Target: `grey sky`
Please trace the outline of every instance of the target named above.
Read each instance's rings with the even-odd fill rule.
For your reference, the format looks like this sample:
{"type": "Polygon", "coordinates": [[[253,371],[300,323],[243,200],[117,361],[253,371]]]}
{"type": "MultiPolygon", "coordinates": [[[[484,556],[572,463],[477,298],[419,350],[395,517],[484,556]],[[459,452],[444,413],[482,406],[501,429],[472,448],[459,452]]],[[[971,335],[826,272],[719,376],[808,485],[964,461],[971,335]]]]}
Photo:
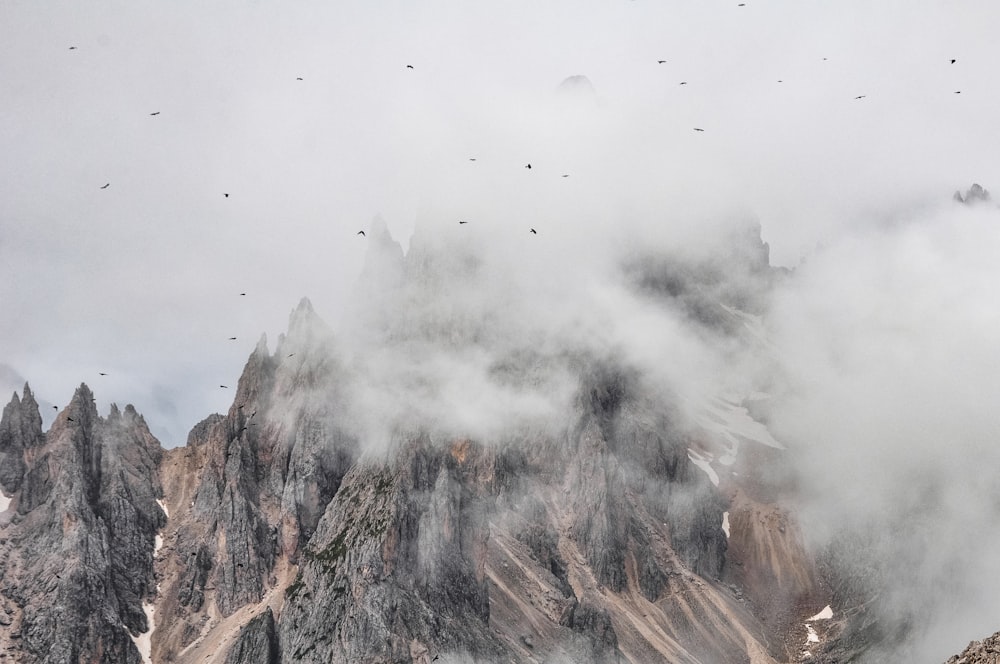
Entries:
{"type": "Polygon", "coordinates": [[[135,403],[167,445],[181,444],[194,421],[227,407],[239,370],[262,331],[275,338],[299,297],[308,294],[323,317],[335,324],[362,265],[365,241],[354,234],[380,212],[404,247],[419,213],[524,233],[528,226],[544,226],[546,252],[601,252],[593,241],[625,216],[645,222],[650,233],[696,242],[700,226],[682,222],[734,211],[759,219],[776,261],[792,266],[821,243],[943,198],[975,181],[1000,184],[1000,133],[993,131],[1000,95],[991,83],[1000,49],[993,33],[1000,11],[994,3],[746,2],[632,2],[391,3],[139,3],[3,2],[0,6],[0,323],[0,360],[28,379],[41,399],[63,405],[81,380],[93,386],[103,411],[110,401],[135,403]],[[552,92],[565,77],[589,76],[598,100],[564,107],[552,92]]]}

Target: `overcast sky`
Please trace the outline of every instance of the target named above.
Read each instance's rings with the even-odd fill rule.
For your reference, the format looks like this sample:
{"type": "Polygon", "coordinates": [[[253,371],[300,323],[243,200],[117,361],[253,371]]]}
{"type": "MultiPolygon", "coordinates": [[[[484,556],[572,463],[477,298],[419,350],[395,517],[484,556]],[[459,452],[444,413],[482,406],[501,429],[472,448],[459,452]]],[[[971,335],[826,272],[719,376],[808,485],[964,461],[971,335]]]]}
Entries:
{"type": "Polygon", "coordinates": [[[759,220],[775,262],[791,266],[837,238],[947,200],[954,189],[1000,183],[1000,92],[994,82],[1000,47],[995,35],[1000,6],[991,2],[754,1],[654,2],[257,2],[36,2],[0,0],[0,380],[8,393],[27,378],[41,401],[63,406],[81,381],[93,387],[103,413],[109,402],[135,403],[167,447],[182,443],[195,421],[228,407],[239,372],[262,331],[273,341],[300,297],[309,295],[320,315],[335,325],[362,266],[366,240],[356,235],[379,212],[405,247],[420,213],[525,233],[537,225],[556,254],[577,223],[612,226],[625,214],[668,226],[680,211],[702,219],[724,209],[759,220]],[[570,75],[587,75],[595,92],[561,100],[554,90],[570,75]]]}

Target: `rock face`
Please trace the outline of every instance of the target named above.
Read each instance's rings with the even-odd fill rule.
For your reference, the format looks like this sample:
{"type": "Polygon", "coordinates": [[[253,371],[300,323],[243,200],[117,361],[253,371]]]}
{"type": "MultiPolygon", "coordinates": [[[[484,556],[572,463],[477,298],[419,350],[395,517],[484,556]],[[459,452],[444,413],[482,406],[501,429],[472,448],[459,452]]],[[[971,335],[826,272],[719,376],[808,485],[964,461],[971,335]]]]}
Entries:
{"type": "Polygon", "coordinates": [[[946,664],[996,664],[1000,663],[1000,633],[997,633],[980,642],[976,641],[971,642],[968,646],[961,654],[951,657],[946,664]]]}
{"type": "Polygon", "coordinates": [[[68,407],[58,415],[50,431],[43,435],[35,400],[26,385],[22,399],[14,398],[5,410],[0,429],[4,432],[3,489],[12,499],[2,523],[0,585],[3,619],[0,648],[9,660],[23,662],[141,662],[132,637],[149,629],[141,601],[154,593],[153,554],[155,532],[166,522],[156,500],[161,491],[156,471],[163,452],[141,418],[130,405],[122,413],[115,406],[107,418],[98,417],[89,388],[80,386],[68,407]]]}
{"type": "MultiPolygon", "coordinates": [[[[399,420],[397,382],[411,381],[431,403],[444,388],[347,349],[303,299],[272,352],[263,338],[249,357],[227,414],[210,416],[192,429],[186,446],[163,452],[132,407],[100,418],[84,385],[46,434],[30,389],[10,402],[0,422],[0,485],[13,501],[1,516],[0,645],[11,662],[141,662],[134,636],[147,635],[153,662],[248,664],[294,662],[754,662],[797,662],[806,639],[802,621],[832,600],[799,535],[777,446],[733,435],[725,419],[751,416],[740,403],[714,403],[714,419],[701,420],[624,354],[565,347],[548,353],[526,346],[491,348],[490,380],[526,391],[558,373],[567,389],[557,416],[513,421],[498,434],[442,424],[433,408],[399,420]]],[[[424,361],[429,341],[442,339],[448,354],[493,343],[498,318],[454,315],[449,305],[481,277],[482,263],[456,249],[442,256],[417,239],[406,256],[380,223],[372,231],[363,291],[383,304],[358,313],[372,331],[364,349],[390,347],[389,362],[403,356],[424,361]],[[444,291],[444,306],[426,296],[444,291]]],[[[748,343],[745,330],[767,308],[762,293],[778,275],[768,266],[767,249],[754,230],[738,235],[724,260],[675,262],[640,256],[624,268],[629,282],[652,306],[671,307],[728,344],[748,343]],[[726,269],[741,275],[735,284],[723,277],[726,269]]]]}

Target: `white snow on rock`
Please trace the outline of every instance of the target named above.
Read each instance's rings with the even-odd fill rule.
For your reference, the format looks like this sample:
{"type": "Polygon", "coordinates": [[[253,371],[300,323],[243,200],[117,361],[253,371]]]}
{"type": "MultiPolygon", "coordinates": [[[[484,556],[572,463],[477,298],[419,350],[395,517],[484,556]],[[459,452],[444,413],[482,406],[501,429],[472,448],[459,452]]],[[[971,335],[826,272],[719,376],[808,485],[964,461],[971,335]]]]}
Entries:
{"type": "Polygon", "coordinates": [[[706,430],[717,434],[730,443],[732,449],[726,454],[734,456],[739,444],[743,440],[749,440],[779,449],[785,449],[784,445],[774,439],[766,427],[751,417],[746,408],[728,399],[714,398],[703,403],[694,414],[697,423],[706,430]]]}
{"type": "Polygon", "coordinates": [[[162,510],[167,518],[169,518],[169,511],[165,503],[161,499],[157,499],[156,501],[159,506],[162,510]]]}
{"type": "Polygon", "coordinates": [[[0,513],[7,511],[9,507],[11,501],[11,497],[9,497],[0,490],[0,513]]]}
{"type": "Polygon", "coordinates": [[[812,626],[807,624],[807,643],[819,643],[819,638],[816,632],[812,626]]]}
{"type": "Polygon", "coordinates": [[[711,466],[709,460],[697,452],[689,448],[688,453],[689,458],[693,463],[707,474],[709,478],[715,486],[719,486],[719,477],[715,470],[711,466]]]}
{"type": "Polygon", "coordinates": [[[815,615],[808,619],[807,618],[807,622],[819,620],[828,620],[832,618],[833,612],[831,606],[827,605],[825,608],[815,615]]]}
{"type": "Polygon", "coordinates": [[[163,544],[163,539],[161,535],[157,534],[154,539],[154,558],[157,554],[163,544]]]}
{"type": "Polygon", "coordinates": [[[154,628],[154,620],[155,608],[152,603],[145,602],[141,605],[147,618],[147,623],[149,628],[146,632],[136,636],[131,636],[142,658],[143,664],[152,664],[151,653],[151,638],[154,628]]]}
{"type": "Polygon", "coordinates": [[[729,511],[723,512],[722,528],[728,540],[730,536],[729,511]]]}

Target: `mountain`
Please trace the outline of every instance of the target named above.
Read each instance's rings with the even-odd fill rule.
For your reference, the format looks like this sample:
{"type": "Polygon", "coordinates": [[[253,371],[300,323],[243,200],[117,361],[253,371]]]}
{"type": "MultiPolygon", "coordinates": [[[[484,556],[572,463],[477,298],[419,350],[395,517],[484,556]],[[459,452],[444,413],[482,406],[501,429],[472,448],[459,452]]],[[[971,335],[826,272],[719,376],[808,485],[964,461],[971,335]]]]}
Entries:
{"type": "Polygon", "coordinates": [[[810,547],[798,519],[802,479],[793,472],[788,451],[769,429],[766,380],[693,380],[707,367],[737,367],[747,356],[770,363],[765,325],[771,289],[791,275],[771,266],[758,226],[744,225],[727,232],[713,251],[668,253],[635,246],[617,266],[612,298],[603,282],[570,309],[535,296],[550,285],[506,269],[474,249],[418,233],[405,254],[381,223],[375,223],[350,327],[334,332],[303,299],[272,349],[263,337],[247,360],[228,413],[211,415],[193,428],[185,446],[164,451],[131,405],[101,418],[84,384],[46,433],[30,387],[13,396],[0,421],[0,554],[0,662],[216,662],[230,664],[309,662],[680,662],[692,664],[849,661],[892,639],[869,606],[870,579],[839,563],[835,551],[810,547]],[[723,360],[710,366],[706,348],[723,360]]]}

